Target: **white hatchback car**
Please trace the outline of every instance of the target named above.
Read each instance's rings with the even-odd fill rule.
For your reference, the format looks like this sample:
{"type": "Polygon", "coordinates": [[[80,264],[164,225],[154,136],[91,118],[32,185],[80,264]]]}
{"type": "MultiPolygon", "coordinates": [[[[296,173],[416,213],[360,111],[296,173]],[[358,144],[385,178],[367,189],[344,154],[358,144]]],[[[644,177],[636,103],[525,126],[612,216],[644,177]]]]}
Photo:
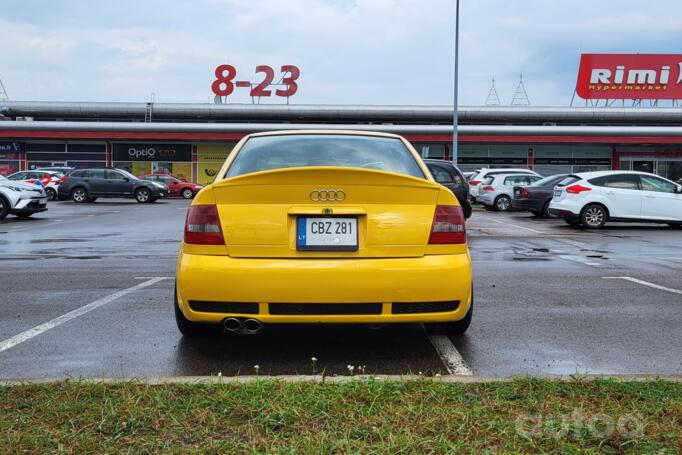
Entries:
{"type": "Polygon", "coordinates": [[[477,201],[494,210],[501,211],[509,211],[511,207],[514,186],[528,186],[541,179],[541,176],[526,174],[509,173],[511,174],[498,174],[487,177],[480,185],[477,201]]]}
{"type": "Polygon", "coordinates": [[[477,170],[475,174],[469,178],[469,190],[470,198],[474,201],[478,201],[479,189],[483,181],[491,176],[503,174],[518,174],[533,175],[540,176],[535,172],[529,169],[517,168],[483,168],[477,170]]]}
{"type": "Polygon", "coordinates": [[[557,186],[554,190],[554,195],[549,208],[550,214],[562,217],[569,225],[582,225],[587,228],[601,228],[608,221],[663,223],[675,226],[682,226],[682,186],[664,178],[648,173],[632,171],[602,171],[602,172],[577,173],[566,178],[580,178],[566,186],[557,186]]]}

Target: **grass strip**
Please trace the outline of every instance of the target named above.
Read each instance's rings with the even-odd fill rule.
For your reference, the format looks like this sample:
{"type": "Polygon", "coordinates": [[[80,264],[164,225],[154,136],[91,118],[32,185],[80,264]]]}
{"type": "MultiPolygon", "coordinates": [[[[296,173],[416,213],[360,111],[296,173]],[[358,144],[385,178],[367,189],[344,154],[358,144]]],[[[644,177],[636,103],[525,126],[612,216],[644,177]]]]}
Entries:
{"type": "Polygon", "coordinates": [[[607,379],[562,381],[528,378],[509,382],[449,383],[427,379],[404,382],[366,379],[340,383],[310,382],[291,383],[265,379],[247,383],[197,384],[100,383],[69,381],[47,384],[31,384],[0,387],[0,452],[5,453],[301,453],[592,453],[682,453],[682,383],[662,380],[638,381],[619,381],[607,379]]]}

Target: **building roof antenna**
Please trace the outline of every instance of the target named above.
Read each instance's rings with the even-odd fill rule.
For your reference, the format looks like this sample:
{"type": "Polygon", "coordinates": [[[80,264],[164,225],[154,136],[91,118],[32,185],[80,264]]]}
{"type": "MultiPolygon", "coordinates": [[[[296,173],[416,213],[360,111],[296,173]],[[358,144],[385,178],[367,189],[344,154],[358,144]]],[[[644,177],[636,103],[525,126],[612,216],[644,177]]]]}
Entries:
{"type": "Polygon", "coordinates": [[[498,106],[501,104],[495,85],[495,79],[493,74],[492,81],[492,85],[487,96],[485,103],[486,106],[498,106]]]}
{"type": "Polygon", "coordinates": [[[0,101],[9,101],[9,97],[7,93],[4,85],[1,78],[0,79],[0,101]]]}
{"type": "Polygon", "coordinates": [[[527,94],[523,80],[523,75],[521,72],[520,76],[520,80],[515,93],[511,102],[511,106],[530,106],[530,101],[527,94]]]}

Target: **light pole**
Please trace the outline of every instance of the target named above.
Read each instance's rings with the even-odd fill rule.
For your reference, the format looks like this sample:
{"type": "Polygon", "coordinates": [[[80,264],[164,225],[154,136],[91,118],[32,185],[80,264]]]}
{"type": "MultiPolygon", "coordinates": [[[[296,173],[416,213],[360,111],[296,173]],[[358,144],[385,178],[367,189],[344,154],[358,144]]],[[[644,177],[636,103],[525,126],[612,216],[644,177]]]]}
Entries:
{"type": "Polygon", "coordinates": [[[458,124],[458,58],[459,36],[459,0],[455,0],[455,41],[454,64],[454,90],[453,113],[453,129],[452,152],[451,157],[453,164],[457,165],[458,159],[458,130],[457,132],[458,124]]]}

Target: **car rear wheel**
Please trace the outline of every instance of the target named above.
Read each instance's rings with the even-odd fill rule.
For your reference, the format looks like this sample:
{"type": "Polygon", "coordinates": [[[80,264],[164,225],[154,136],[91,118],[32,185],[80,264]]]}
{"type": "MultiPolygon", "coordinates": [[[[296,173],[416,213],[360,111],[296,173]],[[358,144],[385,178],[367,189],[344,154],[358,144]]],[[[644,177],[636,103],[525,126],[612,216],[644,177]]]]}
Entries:
{"type": "Polygon", "coordinates": [[[470,326],[472,318],[474,302],[473,290],[472,288],[471,304],[464,318],[458,321],[453,321],[434,323],[426,323],[425,327],[429,333],[437,334],[441,334],[453,336],[460,336],[464,334],[470,326]]]}
{"type": "Polygon", "coordinates": [[[184,336],[191,337],[207,336],[219,333],[220,326],[212,324],[199,323],[191,321],[185,318],[179,307],[179,304],[177,298],[177,287],[175,290],[174,306],[176,323],[179,330],[184,336]]]}
{"type": "Polygon", "coordinates": [[[51,201],[55,200],[57,198],[57,194],[55,190],[52,188],[46,188],[45,190],[47,197],[48,200],[51,201]]]}
{"type": "Polygon", "coordinates": [[[510,210],[511,206],[511,200],[508,196],[504,195],[500,195],[502,196],[498,196],[495,200],[494,205],[495,210],[500,211],[506,211],[510,210]]]}
{"type": "Polygon", "coordinates": [[[146,188],[139,188],[135,193],[135,198],[138,203],[145,203],[150,202],[151,196],[151,192],[146,188]]]}
{"type": "Polygon", "coordinates": [[[466,220],[467,219],[470,218],[472,214],[472,208],[471,204],[467,201],[463,201],[461,204],[461,207],[466,220]]]}
{"type": "Polygon", "coordinates": [[[531,210],[532,215],[539,218],[543,216],[543,214],[539,211],[535,210],[531,210]]]}
{"type": "Polygon", "coordinates": [[[192,189],[190,188],[184,188],[181,192],[181,196],[185,199],[191,199],[194,197],[194,193],[192,189]]]}
{"type": "Polygon", "coordinates": [[[80,187],[73,189],[71,193],[71,198],[74,202],[78,203],[82,203],[87,201],[88,197],[88,193],[87,192],[84,188],[80,187]]]}
{"type": "Polygon", "coordinates": [[[9,212],[9,204],[5,198],[1,196],[0,197],[0,220],[4,219],[8,214],[9,212]]]}
{"type": "Polygon", "coordinates": [[[608,215],[606,208],[604,206],[597,204],[589,204],[582,210],[581,215],[581,224],[585,227],[591,229],[595,229],[602,228],[607,221],[608,215]]]}
{"type": "Polygon", "coordinates": [[[541,215],[546,218],[550,218],[551,216],[549,212],[549,208],[551,200],[547,200],[543,206],[542,210],[541,215]]]}

